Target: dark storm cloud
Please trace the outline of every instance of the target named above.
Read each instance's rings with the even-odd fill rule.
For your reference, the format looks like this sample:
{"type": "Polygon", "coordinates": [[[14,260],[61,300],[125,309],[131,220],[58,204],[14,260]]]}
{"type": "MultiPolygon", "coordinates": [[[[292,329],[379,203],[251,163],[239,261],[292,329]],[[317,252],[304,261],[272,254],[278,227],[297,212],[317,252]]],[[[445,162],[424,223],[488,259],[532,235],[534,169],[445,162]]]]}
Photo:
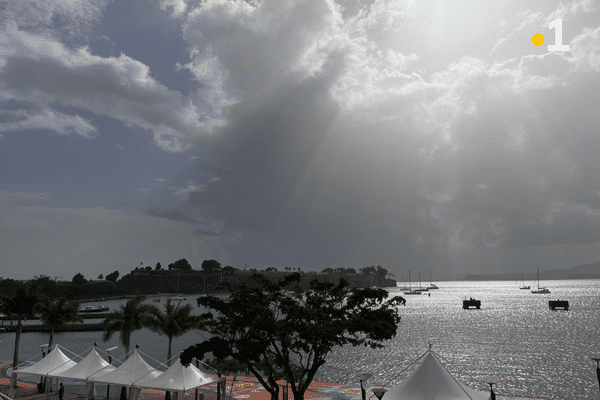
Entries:
{"type": "Polygon", "coordinates": [[[336,113],[336,103],[326,95],[331,76],[326,73],[318,77],[312,78],[296,85],[288,85],[281,89],[255,112],[238,121],[224,135],[222,148],[215,151],[228,154],[220,163],[226,167],[214,171],[221,179],[209,184],[205,190],[190,193],[191,204],[208,206],[212,217],[225,223],[227,228],[254,231],[269,231],[279,218],[281,212],[315,151],[329,130],[336,113]]]}

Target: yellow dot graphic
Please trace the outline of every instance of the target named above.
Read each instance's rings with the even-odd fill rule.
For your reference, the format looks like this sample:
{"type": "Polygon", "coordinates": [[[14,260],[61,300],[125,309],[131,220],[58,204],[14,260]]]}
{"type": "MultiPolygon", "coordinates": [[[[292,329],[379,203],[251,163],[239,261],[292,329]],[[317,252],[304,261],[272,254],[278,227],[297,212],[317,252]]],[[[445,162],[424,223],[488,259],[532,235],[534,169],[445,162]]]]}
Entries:
{"type": "Polygon", "coordinates": [[[537,46],[541,46],[544,42],[544,36],[538,33],[536,33],[532,38],[532,43],[537,46]]]}

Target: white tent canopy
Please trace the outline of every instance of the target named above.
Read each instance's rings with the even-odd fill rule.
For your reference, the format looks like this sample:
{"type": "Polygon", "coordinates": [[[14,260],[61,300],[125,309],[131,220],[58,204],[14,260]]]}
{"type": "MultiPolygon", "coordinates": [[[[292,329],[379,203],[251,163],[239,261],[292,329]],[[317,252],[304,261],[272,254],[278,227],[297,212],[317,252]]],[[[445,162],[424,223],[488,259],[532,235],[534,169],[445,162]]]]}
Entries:
{"type": "Polygon", "coordinates": [[[94,346],[90,353],[81,361],[74,366],[68,369],[60,371],[52,371],[48,376],[80,380],[86,380],[93,375],[98,378],[115,370],[116,368],[103,359],[94,346]]]}
{"type": "Polygon", "coordinates": [[[102,370],[88,377],[88,381],[113,384],[125,386],[130,386],[137,385],[145,381],[156,377],[162,374],[162,372],[157,370],[151,366],[142,358],[137,349],[134,352],[122,365],[110,372],[104,374],[102,370]]]}
{"type": "Polygon", "coordinates": [[[14,372],[19,375],[41,375],[56,374],[76,366],[78,364],[64,354],[56,344],[49,354],[33,365],[20,369],[15,370],[14,372]]]}
{"type": "Polygon", "coordinates": [[[178,358],[171,367],[161,375],[155,378],[149,380],[145,380],[137,386],[169,391],[183,391],[212,383],[219,380],[200,370],[196,367],[190,364],[188,367],[184,367],[178,358]]]}
{"type": "Polygon", "coordinates": [[[411,375],[399,384],[393,387],[385,393],[384,400],[489,400],[491,397],[490,393],[480,391],[472,389],[464,384],[457,381],[442,365],[429,350],[423,362],[411,375]]]}

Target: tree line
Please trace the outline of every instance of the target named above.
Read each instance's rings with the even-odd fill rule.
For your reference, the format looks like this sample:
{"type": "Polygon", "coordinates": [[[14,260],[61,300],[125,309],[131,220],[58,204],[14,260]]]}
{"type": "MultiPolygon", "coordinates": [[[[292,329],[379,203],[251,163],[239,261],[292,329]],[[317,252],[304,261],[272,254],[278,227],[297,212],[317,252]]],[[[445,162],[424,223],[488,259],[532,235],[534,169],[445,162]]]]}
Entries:
{"type": "MultiPolygon", "coordinates": [[[[214,291],[218,285],[224,281],[230,282],[246,280],[249,273],[281,273],[279,274],[296,272],[304,275],[319,274],[315,272],[305,272],[298,268],[285,267],[282,272],[273,266],[260,271],[253,268],[245,271],[229,266],[222,267],[221,263],[213,259],[202,261],[201,270],[194,270],[186,258],[170,263],[165,270],[159,262],[154,267],[146,266],[136,267],[124,276],[117,270],[104,276],[100,274],[97,281],[90,281],[81,273],[75,274],[70,282],[60,282],[43,275],[37,276],[33,279],[41,288],[42,292],[51,297],[65,297],[69,300],[78,300],[136,294],[172,293],[177,292],[194,293],[214,291]],[[177,284],[177,273],[182,274],[196,273],[201,275],[188,276],[181,282],[180,289],[177,284]]],[[[387,275],[388,271],[380,266],[368,266],[357,271],[353,268],[325,268],[319,273],[346,277],[353,282],[352,276],[373,276],[381,278],[387,275]]],[[[0,278],[0,295],[8,295],[12,290],[15,280],[0,278]]],[[[375,284],[371,282],[369,286],[375,284]]]]}

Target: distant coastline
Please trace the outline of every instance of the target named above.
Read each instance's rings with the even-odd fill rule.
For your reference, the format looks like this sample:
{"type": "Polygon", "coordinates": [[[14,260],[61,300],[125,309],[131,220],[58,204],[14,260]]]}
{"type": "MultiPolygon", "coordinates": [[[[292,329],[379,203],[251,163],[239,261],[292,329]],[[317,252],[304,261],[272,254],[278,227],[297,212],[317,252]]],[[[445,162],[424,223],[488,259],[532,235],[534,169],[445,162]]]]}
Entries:
{"type": "MultiPolygon", "coordinates": [[[[72,302],[80,303],[127,299],[139,294],[149,297],[166,296],[182,296],[225,293],[221,283],[236,286],[243,284],[256,285],[250,278],[253,273],[257,273],[272,281],[280,281],[291,274],[291,268],[287,271],[278,271],[274,268],[263,271],[252,270],[248,271],[227,267],[211,272],[195,270],[190,267],[186,270],[174,269],[169,270],[145,268],[137,268],[117,281],[118,272],[109,280],[86,281],[81,274],[77,274],[71,282],[57,282],[46,276],[37,277],[31,281],[37,284],[45,295],[56,298],[63,297],[72,302]]],[[[352,269],[326,269],[321,272],[298,272],[300,278],[297,286],[307,288],[313,279],[337,285],[344,278],[350,287],[396,287],[396,280],[391,278],[387,271],[379,266],[363,268],[359,273],[352,269]]],[[[0,279],[0,295],[9,296],[15,281],[11,279],[0,279]]]]}
{"type": "MultiPolygon", "coordinates": [[[[540,270],[540,280],[558,280],[581,279],[600,279],[600,261],[590,264],[581,265],[565,269],[540,270]]],[[[520,281],[523,273],[524,281],[531,281],[536,279],[536,273],[533,269],[530,271],[514,272],[510,273],[494,274],[472,274],[467,276],[462,280],[469,281],[489,281],[493,280],[502,281],[520,281]]]]}

